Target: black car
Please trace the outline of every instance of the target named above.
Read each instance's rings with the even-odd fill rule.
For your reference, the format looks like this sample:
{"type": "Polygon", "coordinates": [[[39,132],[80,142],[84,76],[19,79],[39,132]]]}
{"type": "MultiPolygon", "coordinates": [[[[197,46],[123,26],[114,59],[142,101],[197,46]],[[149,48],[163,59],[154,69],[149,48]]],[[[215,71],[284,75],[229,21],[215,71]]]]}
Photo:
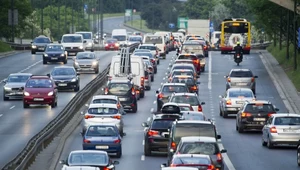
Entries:
{"type": "Polygon", "coordinates": [[[299,139],[299,143],[297,147],[297,164],[300,168],[300,141],[299,139]]]}
{"type": "Polygon", "coordinates": [[[264,101],[260,100],[262,101],[257,101],[245,102],[237,114],[236,119],[236,129],[239,133],[243,133],[246,130],[254,130],[261,131],[263,128],[266,122],[271,115],[276,113],[276,112],[280,110],[274,106],[271,102],[267,101],[264,101]]]}
{"type": "Polygon", "coordinates": [[[46,45],[50,44],[51,43],[52,43],[49,37],[48,37],[41,35],[37,37],[31,42],[31,54],[36,54],[36,52],[44,52],[45,50],[46,45]]]}
{"type": "Polygon", "coordinates": [[[171,83],[182,83],[186,84],[190,92],[190,93],[194,93],[199,94],[198,91],[199,93],[198,88],[198,84],[200,84],[200,82],[195,81],[193,76],[177,75],[178,76],[173,76],[171,83]]]}
{"type": "Polygon", "coordinates": [[[138,56],[145,56],[149,57],[149,58],[153,65],[154,73],[155,75],[157,72],[157,62],[155,58],[151,52],[137,52],[133,53],[133,55],[138,56]]]}
{"type": "Polygon", "coordinates": [[[146,128],[144,136],[144,155],[146,156],[150,156],[152,155],[152,151],[161,152],[167,152],[168,147],[169,135],[169,129],[170,129],[173,122],[173,121],[177,120],[182,119],[179,106],[169,105],[165,106],[167,107],[163,107],[161,113],[159,113],[149,118],[147,122],[142,123],[142,126],[146,128]],[[172,107],[171,109],[169,108],[172,107]]]}
{"type": "Polygon", "coordinates": [[[43,64],[47,64],[49,62],[64,62],[62,63],[67,64],[68,59],[63,46],[59,44],[50,44],[45,47],[45,51],[43,55],[43,64]]]}
{"type": "Polygon", "coordinates": [[[121,103],[124,109],[125,110],[129,110],[133,112],[134,113],[136,113],[138,109],[137,102],[137,96],[136,92],[137,90],[135,85],[130,80],[116,79],[112,79],[107,83],[107,87],[105,88],[104,93],[106,95],[114,95],[118,96],[121,103]]]}
{"type": "Polygon", "coordinates": [[[60,67],[55,67],[50,74],[51,77],[54,81],[59,91],[60,90],[68,90],[70,89],[75,91],[76,92],[80,90],[80,79],[79,75],[73,67],[69,66],[58,66],[60,67]]]}

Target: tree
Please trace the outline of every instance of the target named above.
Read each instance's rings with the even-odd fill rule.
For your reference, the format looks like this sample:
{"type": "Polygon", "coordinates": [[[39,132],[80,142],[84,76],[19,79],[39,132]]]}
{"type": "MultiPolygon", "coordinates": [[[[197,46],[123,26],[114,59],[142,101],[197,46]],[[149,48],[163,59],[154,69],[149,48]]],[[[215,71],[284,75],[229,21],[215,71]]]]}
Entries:
{"type": "Polygon", "coordinates": [[[184,10],[184,14],[191,19],[209,19],[209,14],[210,10],[214,7],[217,1],[215,0],[188,0],[185,4],[184,10]]]}
{"type": "Polygon", "coordinates": [[[220,3],[218,3],[218,4],[214,6],[213,11],[211,13],[211,20],[213,21],[214,25],[214,29],[216,30],[220,30],[219,27],[219,26],[221,23],[225,18],[229,18],[231,16],[230,11],[224,4],[220,3]]]}
{"type": "Polygon", "coordinates": [[[248,20],[251,20],[253,15],[252,14],[249,9],[249,5],[247,4],[245,0],[221,0],[221,3],[225,5],[224,6],[228,8],[231,15],[230,17],[233,18],[244,18],[248,20]]]}

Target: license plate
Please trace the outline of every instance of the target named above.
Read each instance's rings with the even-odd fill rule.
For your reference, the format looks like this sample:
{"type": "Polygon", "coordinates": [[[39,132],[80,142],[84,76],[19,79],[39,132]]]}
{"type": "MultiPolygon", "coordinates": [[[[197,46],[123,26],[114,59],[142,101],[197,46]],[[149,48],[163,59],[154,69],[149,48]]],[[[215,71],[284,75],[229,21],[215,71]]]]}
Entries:
{"type": "Polygon", "coordinates": [[[59,59],[55,57],[51,57],[52,60],[57,60],[59,59]]]}
{"type": "Polygon", "coordinates": [[[112,45],[110,48],[114,48],[112,45]]]}
{"type": "Polygon", "coordinates": [[[24,93],[22,92],[16,92],[16,94],[21,95],[24,93]]]}
{"type": "Polygon", "coordinates": [[[108,149],[110,147],[108,146],[96,146],[96,149],[108,149]]]}
{"type": "Polygon", "coordinates": [[[243,86],[247,85],[247,83],[237,83],[237,85],[243,86]]]}
{"type": "Polygon", "coordinates": [[[297,130],[291,129],[283,129],[283,132],[297,132],[297,130]]]}
{"type": "Polygon", "coordinates": [[[58,84],[58,86],[67,86],[67,84],[58,84]]]}
{"type": "Polygon", "coordinates": [[[76,53],[69,53],[69,55],[76,55],[76,53]]]}
{"type": "Polygon", "coordinates": [[[34,98],[34,101],[44,101],[44,99],[42,98],[34,98]]]}
{"type": "Polygon", "coordinates": [[[126,101],[128,99],[124,98],[119,98],[120,101],[126,101]]]}
{"type": "Polygon", "coordinates": [[[37,48],[40,50],[44,50],[44,48],[37,48]]]}
{"type": "Polygon", "coordinates": [[[243,104],[245,102],[243,101],[237,101],[236,104],[243,104]]]}
{"type": "Polygon", "coordinates": [[[267,119],[263,118],[255,118],[252,120],[257,121],[265,121],[267,119]]]}

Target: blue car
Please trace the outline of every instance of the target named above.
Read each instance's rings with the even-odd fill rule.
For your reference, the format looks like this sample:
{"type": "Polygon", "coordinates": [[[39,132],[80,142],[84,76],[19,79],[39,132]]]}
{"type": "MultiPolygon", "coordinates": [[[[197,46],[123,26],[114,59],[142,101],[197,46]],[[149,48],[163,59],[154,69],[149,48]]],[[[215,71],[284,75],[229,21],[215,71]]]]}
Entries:
{"type": "Polygon", "coordinates": [[[88,127],[86,131],[83,135],[83,142],[82,147],[83,145],[83,150],[100,150],[108,152],[106,153],[111,153],[116,154],[116,157],[119,158],[122,156],[122,143],[121,145],[122,139],[118,129],[116,125],[92,125],[88,127]]]}
{"type": "Polygon", "coordinates": [[[45,47],[45,52],[43,54],[43,64],[47,64],[49,62],[64,62],[62,63],[67,64],[68,58],[64,48],[61,44],[50,44],[45,47]]]}

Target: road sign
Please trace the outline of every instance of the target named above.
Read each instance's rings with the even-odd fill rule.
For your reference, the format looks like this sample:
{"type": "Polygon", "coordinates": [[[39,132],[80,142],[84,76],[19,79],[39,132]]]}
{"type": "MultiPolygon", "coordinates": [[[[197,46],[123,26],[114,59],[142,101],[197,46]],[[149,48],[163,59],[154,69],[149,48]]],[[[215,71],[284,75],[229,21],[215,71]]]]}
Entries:
{"type": "Polygon", "coordinates": [[[210,31],[211,33],[214,32],[214,25],[212,21],[210,21],[210,31]]]}
{"type": "Polygon", "coordinates": [[[173,23],[169,23],[169,28],[171,29],[175,28],[175,24],[173,23]]]}
{"type": "Polygon", "coordinates": [[[125,12],[125,16],[130,17],[132,14],[132,9],[126,9],[125,12]]]}
{"type": "Polygon", "coordinates": [[[88,5],[86,3],[84,6],[84,9],[88,9],[88,5]]]}
{"type": "Polygon", "coordinates": [[[187,17],[178,17],[177,22],[177,27],[180,29],[187,29],[188,27],[188,22],[189,18],[187,17]]]}
{"type": "Polygon", "coordinates": [[[8,25],[18,25],[18,10],[16,9],[13,10],[13,13],[11,9],[9,9],[8,12],[8,25]]]}

